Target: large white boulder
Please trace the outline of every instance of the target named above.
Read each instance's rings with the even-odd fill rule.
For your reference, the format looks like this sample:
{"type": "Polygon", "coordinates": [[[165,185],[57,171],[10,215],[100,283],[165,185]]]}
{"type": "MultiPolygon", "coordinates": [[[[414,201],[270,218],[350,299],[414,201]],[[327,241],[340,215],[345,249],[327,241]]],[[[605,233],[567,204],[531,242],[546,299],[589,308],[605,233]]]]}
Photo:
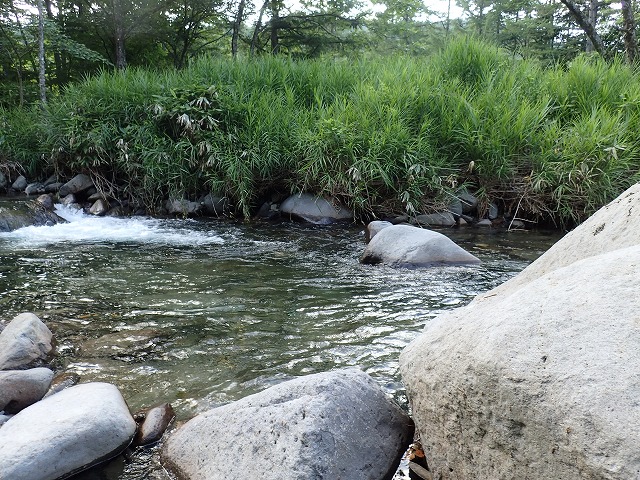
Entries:
{"type": "Polygon", "coordinates": [[[348,369],[303,377],[280,384],[254,395],[196,416],[168,438],[163,447],[162,455],[164,463],[181,478],[192,480],[307,480],[311,479],[376,480],[390,479],[412,437],[413,431],[412,421],[395,405],[368,375],[357,369],[348,369]]]}
{"type": "Polygon", "coordinates": [[[104,383],[88,383],[71,387],[30,406],[8,420],[0,429],[0,479],[50,480],[63,478],[117,455],[129,445],[136,429],[136,425],[123,398],[115,386],[104,383]]]}
{"type": "Polygon", "coordinates": [[[50,386],[53,378],[53,371],[47,368],[35,368],[26,370],[14,370],[0,371],[0,411],[7,413],[13,414],[38,401],[43,398],[50,386]]]}
{"type": "Polygon", "coordinates": [[[13,319],[0,334],[0,370],[24,369],[45,364],[53,353],[52,334],[46,325],[33,313],[22,313],[13,319]]]}
{"type": "MultiPolygon", "coordinates": [[[[633,246],[570,262],[566,266],[542,272],[523,284],[517,282],[475,300],[467,306],[441,315],[427,324],[423,333],[402,352],[400,360],[401,373],[411,403],[414,419],[435,478],[460,479],[627,479],[640,477],[640,403],[640,295],[640,246],[633,246]]],[[[590,248],[585,241],[581,252],[584,257],[590,248]]]]}
{"type": "Polygon", "coordinates": [[[434,231],[406,225],[392,225],[378,231],[368,244],[360,260],[364,264],[376,264],[381,263],[395,266],[414,267],[453,264],[475,264],[480,263],[479,259],[462,248],[446,236],[434,231]]]}
{"type": "Polygon", "coordinates": [[[493,296],[502,292],[507,292],[515,290],[528,282],[554,270],[568,265],[581,259],[633,245],[640,244],[640,182],[628,189],[613,201],[600,209],[587,220],[575,229],[567,234],[539,258],[515,277],[487,294],[493,296]]]}
{"type": "Polygon", "coordinates": [[[336,222],[347,221],[353,220],[353,212],[335,199],[330,200],[306,193],[300,193],[288,197],[280,206],[280,211],[293,217],[297,217],[314,224],[328,224],[336,222]]]}

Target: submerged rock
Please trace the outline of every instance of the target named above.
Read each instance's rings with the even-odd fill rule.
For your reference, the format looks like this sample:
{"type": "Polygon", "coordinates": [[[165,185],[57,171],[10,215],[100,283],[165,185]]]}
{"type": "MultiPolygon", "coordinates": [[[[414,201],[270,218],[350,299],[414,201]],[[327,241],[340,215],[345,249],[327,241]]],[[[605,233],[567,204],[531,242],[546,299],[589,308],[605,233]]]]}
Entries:
{"type": "Polygon", "coordinates": [[[311,223],[321,225],[344,221],[349,221],[353,220],[353,212],[334,199],[330,200],[305,193],[301,193],[288,197],[280,206],[280,211],[285,214],[290,216],[299,218],[311,223]]]}
{"type": "Polygon", "coordinates": [[[347,369],[303,377],[283,383],[233,403],[200,414],[171,435],[165,442],[162,452],[163,462],[182,478],[193,480],[223,478],[227,480],[255,479],[268,480],[349,479],[368,480],[390,479],[413,435],[412,421],[386,395],[368,375],[356,369],[347,369]]]}
{"type": "Polygon", "coordinates": [[[7,421],[0,429],[0,471],[2,478],[11,479],[49,480],[64,478],[117,455],[129,445],[136,429],[136,425],[123,398],[115,386],[103,383],[90,383],[74,386],[30,406],[7,421]]]}
{"type": "Polygon", "coordinates": [[[407,225],[393,225],[378,232],[367,246],[360,260],[364,264],[377,264],[381,263],[395,266],[408,267],[416,267],[451,264],[478,264],[480,260],[460,247],[447,237],[437,232],[407,225]]]}
{"type": "Polygon", "coordinates": [[[26,370],[10,370],[0,371],[0,411],[5,411],[5,413],[14,414],[42,399],[50,385],[53,377],[53,371],[47,368],[35,368],[26,370]]]}
{"type": "Polygon", "coordinates": [[[26,369],[31,367],[45,365],[53,353],[53,337],[51,332],[45,324],[33,313],[22,313],[13,319],[0,334],[0,370],[26,369]]]}

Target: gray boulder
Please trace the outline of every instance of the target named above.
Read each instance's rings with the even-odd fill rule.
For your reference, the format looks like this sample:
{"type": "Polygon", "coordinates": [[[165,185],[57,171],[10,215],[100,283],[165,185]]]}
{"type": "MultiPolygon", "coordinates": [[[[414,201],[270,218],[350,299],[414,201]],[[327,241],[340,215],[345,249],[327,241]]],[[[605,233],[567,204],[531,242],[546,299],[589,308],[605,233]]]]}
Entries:
{"type": "Polygon", "coordinates": [[[280,206],[280,211],[288,216],[299,218],[313,224],[322,225],[338,222],[349,221],[353,220],[353,213],[339,202],[335,199],[331,200],[305,193],[301,193],[288,197],[280,206]]]}
{"type": "Polygon", "coordinates": [[[448,227],[456,225],[456,221],[453,214],[449,212],[439,212],[441,213],[425,214],[416,216],[416,221],[419,225],[434,226],[444,226],[448,227]]]}
{"type": "Polygon", "coordinates": [[[23,369],[46,364],[53,353],[53,340],[52,333],[38,317],[32,313],[22,313],[13,319],[0,334],[0,370],[10,370],[23,369]]]}
{"type": "Polygon", "coordinates": [[[640,470],[640,410],[637,399],[640,395],[640,380],[637,373],[640,368],[639,289],[640,246],[633,246],[571,263],[511,289],[503,289],[476,299],[467,306],[441,315],[427,323],[424,332],[402,352],[400,359],[401,372],[410,400],[413,414],[434,478],[548,479],[581,480],[638,478],[640,470]]]}
{"type": "Polygon", "coordinates": [[[73,194],[68,194],[61,200],[61,204],[64,206],[70,206],[78,203],[78,201],[75,195],[73,194]]]}
{"type": "Polygon", "coordinates": [[[165,403],[160,405],[150,408],[142,412],[137,413],[134,417],[141,418],[141,422],[133,440],[133,446],[143,446],[152,444],[160,440],[169,425],[175,417],[175,413],[170,404],[165,403]]]}
{"type": "Polygon", "coordinates": [[[104,216],[107,212],[109,208],[107,203],[103,198],[99,198],[92,204],[89,210],[89,213],[96,216],[104,216]]]}
{"type": "Polygon", "coordinates": [[[35,182],[37,183],[31,183],[26,186],[24,191],[26,195],[42,194],[45,193],[45,188],[43,184],[39,182],[35,182]]]}
{"type": "Polygon", "coordinates": [[[9,182],[5,175],[1,172],[0,173],[0,190],[6,190],[6,189],[8,186],[9,182]]]}
{"type": "Polygon", "coordinates": [[[222,196],[217,196],[209,194],[204,197],[202,202],[205,210],[208,215],[221,216],[229,212],[229,203],[227,198],[222,196]]]}
{"type": "Polygon", "coordinates": [[[366,242],[370,242],[373,237],[383,229],[394,225],[390,222],[386,221],[373,221],[368,224],[365,232],[366,242]]]}
{"type": "Polygon", "coordinates": [[[476,212],[478,204],[478,198],[466,191],[467,190],[462,190],[456,195],[459,200],[461,204],[463,214],[473,214],[476,212]]]}
{"type": "Polygon", "coordinates": [[[14,414],[34,403],[42,399],[50,385],[53,377],[53,371],[47,368],[34,368],[26,370],[14,370],[0,371],[0,411],[5,411],[5,413],[14,414]]]}
{"type": "Polygon", "coordinates": [[[168,213],[172,215],[185,216],[191,216],[199,214],[202,210],[203,206],[200,202],[195,202],[183,199],[170,199],[165,202],[165,207],[168,213]]]}
{"type": "Polygon", "coordinates": [[[63,197],[71,194],[75,194],[87,191],[93,187],[94,187],[93,182],[89,176],[84,174],[78,174],[69,181],[60,187],[59,191],[59,195],[63,197]]]}
{"type": "Polygon", "coordinates": [[[14,190],[19,191],[23,191],[27,187],[28,183],[25,177],[21,175],[14,181],[11,187],[14,190]]]}
{"type": "Polygon", "coordinates": [[[381,263],[395,266],[408,267],[414,267],[453,264],[478,264],[480,260],[460,247],[447,237],[437,232],[407,225],[393,225],[378,232],[365,249],[360,261],[366,264],[376,264],[381,263]]]}
{"type": "Polygon", "coordinates": [[[377,480],[390,479],[413,435],[412,421],[395,405],[368,375],[356,369],[347,369],[303,377],[283,383],[233,403],[200,414],[171,435],[165,442],[162,452],[163,463],[181,478],[209,480],[216,479],[306,480],[313,479],[377,480]]]}
{"type": "Polygon", "coordinates": [[[136,425],[123,398],[115,386],[103,383],[90,383],[74,386],[34,404],[14,416],[0,428],[0,471],[4,479],[50,480],[64,478],[117,455],[129,445],[136,429],[136,425]]]}
{"type": "Polygon", "coordinates": [[[39,226],[52,225],[66,222],[54,212],[46,208],[37,201],[16,201],[9,203],[4,203],[0,208],[0,232],[4,232],[11,231],[28,226],[39,226]]]}
{"type": "Polygon", "coordinates": [[[59,191],[60,189],[64,184],[59,182],[55,182],[57,183],[53,183],[47,184],[45,186],[45,192],[48,193],[54,193],[59,191]]]}

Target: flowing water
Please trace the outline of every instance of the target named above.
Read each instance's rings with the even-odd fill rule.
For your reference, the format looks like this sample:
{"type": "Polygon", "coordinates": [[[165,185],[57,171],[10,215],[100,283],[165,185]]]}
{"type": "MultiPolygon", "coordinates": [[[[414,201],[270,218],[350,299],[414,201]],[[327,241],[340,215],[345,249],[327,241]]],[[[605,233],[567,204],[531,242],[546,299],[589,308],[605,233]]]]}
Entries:
{"type": "MultiPolygon", "coordinates": [[[[147,218],[98,218],[63,209],[58,212],[70,222],[50,227],[29,227],[0,235],[0,308],[5,322],[20,312],[32,311],[45,321],[58,341],[55,369],[79,373],[84,381],[107,381],[119,387],[133,411],[168,400],[174,406],[179,418],[186,419],[201,411],[240,398],[292,377],[356,365],[374,377],[385,391],[406,407],[406,400],[398,371],[398,354],[435,314],[468,303],[474,296],[497,285],[519,272],[558,239],[557,235],[534,232],[483,232],[472,228],[442,231],[483,261],[480,266],[407,269],[359,265],[358,258],[364,247],[364,227],[312,227],[295,224],[247,224],[210,220],[163,220],[147,218]]],[[[142,452],[126,463],[121,460],[80,476],[89,479],[119,479],[152,478],[149,454],[142,452]]]]}

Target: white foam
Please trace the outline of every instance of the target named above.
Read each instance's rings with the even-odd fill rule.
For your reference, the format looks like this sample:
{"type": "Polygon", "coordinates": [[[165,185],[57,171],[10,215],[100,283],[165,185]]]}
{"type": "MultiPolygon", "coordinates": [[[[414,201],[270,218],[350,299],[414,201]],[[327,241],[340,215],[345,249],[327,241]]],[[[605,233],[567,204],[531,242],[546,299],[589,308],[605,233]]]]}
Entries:
{"type": "Polygon", "coordinates": [[[62,243],[130,243],[185,246],[195,245],[221,244],[225,241],[213,232],[201,231],[190,228],[189,223],[162,220],[145,217],[120,218],[112,217],[99,217],[86,215],[81,211],[56,204],[56,213],[69,222],[57,224],[52,226],[26,227],[10,232],[0,234],[0,241],[9,241],[14,247],[30,247],[62,243]]]}

